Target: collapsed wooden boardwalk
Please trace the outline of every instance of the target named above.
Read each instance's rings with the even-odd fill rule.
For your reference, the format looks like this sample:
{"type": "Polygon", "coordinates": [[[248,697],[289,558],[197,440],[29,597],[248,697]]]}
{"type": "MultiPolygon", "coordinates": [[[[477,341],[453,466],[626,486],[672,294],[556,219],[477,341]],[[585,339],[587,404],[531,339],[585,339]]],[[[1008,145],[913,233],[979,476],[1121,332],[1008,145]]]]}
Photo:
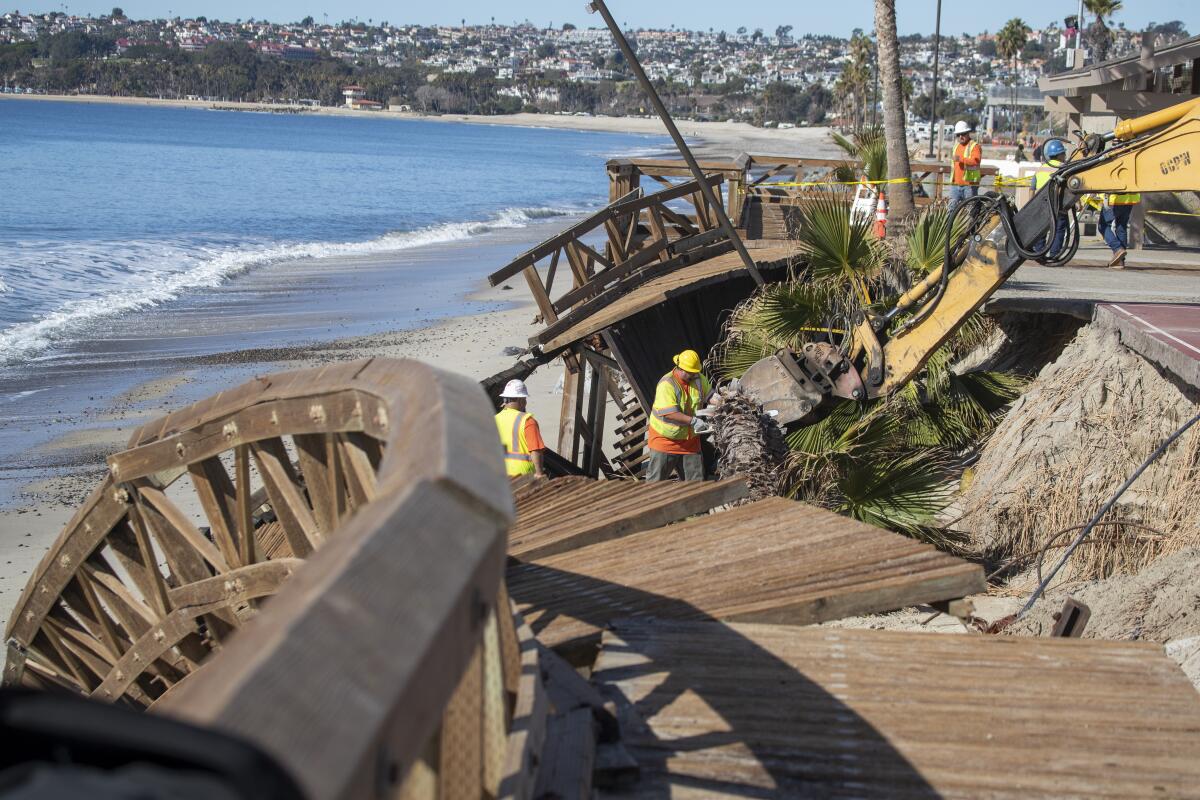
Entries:
{"type": "MultiPolygon", "coordinates": [[[[770,498],[716,513],[537,558],[510,561],[506,576],[511,596],[543,644],[572,652],[594,646],[602,630],[614,619],[631,616],[732,621],[770,621],[801,625],[863,613],[883,612],[916,604],[957,599],[986,589],[981,568],[914,540],[789,500],[770,498]]],[[[588,515],[586,497],[577,507],[579,515],[588,515]]]]}
{"type": "Polygon", "coordinates": [[[651,797],[992,798],[1111,798],[1200,796],[1200,697],[1180,670],[1153,644],[1075,639],[1037,639],[651,620],[619,621],[605,634],[593,677],[604,697],[617,701],[624,744],[641,766],[641,781],[621,796],[651,797]]]}
{"type": "Polygon", "coordinates": [[[504,798],[591,797],[593,790],[635,796],[952,797],[1200,797],[1200,697],[1158,647],[1133,643],[826,630],[805,623],[961,597],[984,588],[981,568],[909,539],[782,498],[746,502],[743,482],[658,484],[572,479],[543,483],[505,478],[491,408],[476,383],[412,362],[377,359],[265,376],[141,427],[34,573],[9,626],[5,682],[138,706],[242,737],[291,775],[306,797],[504,798]],[[208,525],[190,521],[188,496],[208,525]],[[563,656],[593,675],[584,679],[563,656]]]}

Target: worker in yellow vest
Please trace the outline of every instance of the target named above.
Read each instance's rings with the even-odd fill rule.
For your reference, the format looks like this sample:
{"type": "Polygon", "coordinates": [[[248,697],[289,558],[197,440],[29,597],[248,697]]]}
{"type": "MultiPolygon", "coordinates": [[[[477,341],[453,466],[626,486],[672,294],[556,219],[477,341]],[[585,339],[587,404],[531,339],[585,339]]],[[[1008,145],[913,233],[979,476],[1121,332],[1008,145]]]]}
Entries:
{"type": "Polygon", "coordinates": [[[695,415],[705,406],[713,393],[711,382],[702,374],[700,358],[695,351],[688,349],[673,358],[674,368],[658,382],[649,423],[647,443],[650,456],[646,478],[650,481],[666,480],[676,470],[686,481],[703,480],[704,472],[699,434],[708,431],[707,423],[695,415]]]}
{"type": "Polygon", "coordinates": [[[1107,194],[1100,218],[1100,226],[1102,234],[1113,255],[1108,266],[1117,269],[1124,269],[1128,246],[1128,228],[1133,209],[1141,200],[1140,193],[1107,194]]]}
{"type": "MultiPolygon", "coordinates": [[[[1066,153],[1065,146],[1060,139],[1050,139],[1044,144],[1043,149],[1044,166],[1035,175],[1035,191],[1041,191],[1050,180],[1051,176],[1062,166],[1066,153]]],[[[1054,258],[1060,253],[1064,245],[1069,224],[1069,218],[1067,212],[1063,209],[1056,219],[1054,235],[1050,248],[1046,255],[1049,258],[1054,258]]]]}
{"type": "Polygon", "coordinates": [[[539,426],[532,414],[526,412],[528,390],[522,380],[514,379],[508,382],[500,396],[504,403],[495,418],[500,439],[502,444],[506,471],[509,476],[533,475],[540,479],[547,477],[544,471],[544,453],[546,446],[541,436],[539,426]]]}
{"type": "Polygon", "coordinates": [[[981,179],[981,169],[982,150],[980,144],[970,137],[975,128],[963,119],[956,123],[954,130],[956,141],[952,154],[952,177],[949,197],[951,210],[966,199],[977,196],[981,179]]]}

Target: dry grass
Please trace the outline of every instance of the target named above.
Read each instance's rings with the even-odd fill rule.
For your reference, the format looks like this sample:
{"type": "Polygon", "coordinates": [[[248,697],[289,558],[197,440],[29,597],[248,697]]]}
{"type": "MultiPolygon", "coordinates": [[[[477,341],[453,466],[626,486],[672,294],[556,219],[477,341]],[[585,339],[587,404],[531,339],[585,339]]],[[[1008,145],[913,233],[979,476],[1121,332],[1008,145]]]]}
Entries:
{"type": "MultiPolygon", "coordinates": [[[[1009,589],[1027,591],[1037,581],[1036,566],[1042,561],[1048,571],[1083,525],[1160,443],[1196,412],[1196,403],[1144,361],[1127,350],[1110,333],[1086,328],[1058,361],[1046,368],[996,431],[984,450],[972,485],[966,490],[959,527],[972,532],[975,552],[1012,578],[1009,589]]],[[[1128,490],[1063,569],[1061,581],[1072,582],[1138,572],[1163,555],[1200,544],[1200,429],[1194,428],[1169,448],[1128,490]]]]}

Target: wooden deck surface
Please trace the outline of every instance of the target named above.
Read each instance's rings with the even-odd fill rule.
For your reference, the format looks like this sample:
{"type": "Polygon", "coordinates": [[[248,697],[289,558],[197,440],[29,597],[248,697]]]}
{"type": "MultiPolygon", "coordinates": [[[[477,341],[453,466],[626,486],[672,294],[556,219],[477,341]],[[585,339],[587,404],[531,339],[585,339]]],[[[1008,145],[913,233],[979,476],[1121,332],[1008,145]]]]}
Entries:
{"type": "Polygon", "coordinates": [[[743,479],[695,482],[646,482],[630,480],[593,480],[582,478],[569,478],[518,487],[514,493],[518,519],[509,534],[508,554],[523,560],[540,558],[672,523],[746,497],[749,492],[743,479]]]}
{"type": "MultiPolygon", "coordinates": [[[[652,280],[634,289],[542,344],[543,350],[550,352],[594,333],[683,292],[692,291],[715,282],[747,273],[736,251],[708,259],[689,267],[684,267],[652,280]]],[[[765,266],[785,262],[796,254],[795,247],[789,243],[776,246],[747,249],[756,265],[765,266]]]]}
{"type": "Polygon", "coordinates": [[[506,575],[511,595],[543,644],[569,649],[594,645],[601,629],[613,619],[634,616],[807,624],[861,613],[880,612],[916,604],[962,597],[986,589],[981,567],[942,553],[929,545],[790,500],[773,498],[527,562],[510,560],[506,575]]]}
{"type": "Polygon", "coordinates": [[[592,681],[620,707],[623,742],[640,764],[642,778],[624,797],[1071,798],[1200,797],[1200,696],[1159,646],[1133,642],[801,628],[770,625],[628,621],[606,633],[592,681]]]}

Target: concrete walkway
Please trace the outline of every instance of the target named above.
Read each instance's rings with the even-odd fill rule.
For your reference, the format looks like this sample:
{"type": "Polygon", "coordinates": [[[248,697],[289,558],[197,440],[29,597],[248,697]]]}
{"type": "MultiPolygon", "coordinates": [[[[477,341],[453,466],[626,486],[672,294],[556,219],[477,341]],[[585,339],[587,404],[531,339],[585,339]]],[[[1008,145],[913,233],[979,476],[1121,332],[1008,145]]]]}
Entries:
{"type": "Polygon", "coordinates": [[[1200,271],[1180,270],[1169,271],[1134,269],[1117,270],[1086,267],[1045,267],[1032,262],[1022,266],[985,306],[987,312],[1015,311],[1068,314],[1091,321],[1096,303],[1200,303],[1200,271]]]}
{"type": "MultiPolygon", "coordinates": [[[[1132,250],[1126,255],[1127,270],[1139,271],[1148,269],[1177,271],[1182,270],[1193,270],[1200,276],[1200,249],[1159,246],[1151,246],[1141,250],[1132,250]]],[[[1105,243],[1098,238],[1086,237],[1071,263],[1072,267],[1098,267],[1107,268],[1112,256],[1111,251],[1105,243]]]]}

